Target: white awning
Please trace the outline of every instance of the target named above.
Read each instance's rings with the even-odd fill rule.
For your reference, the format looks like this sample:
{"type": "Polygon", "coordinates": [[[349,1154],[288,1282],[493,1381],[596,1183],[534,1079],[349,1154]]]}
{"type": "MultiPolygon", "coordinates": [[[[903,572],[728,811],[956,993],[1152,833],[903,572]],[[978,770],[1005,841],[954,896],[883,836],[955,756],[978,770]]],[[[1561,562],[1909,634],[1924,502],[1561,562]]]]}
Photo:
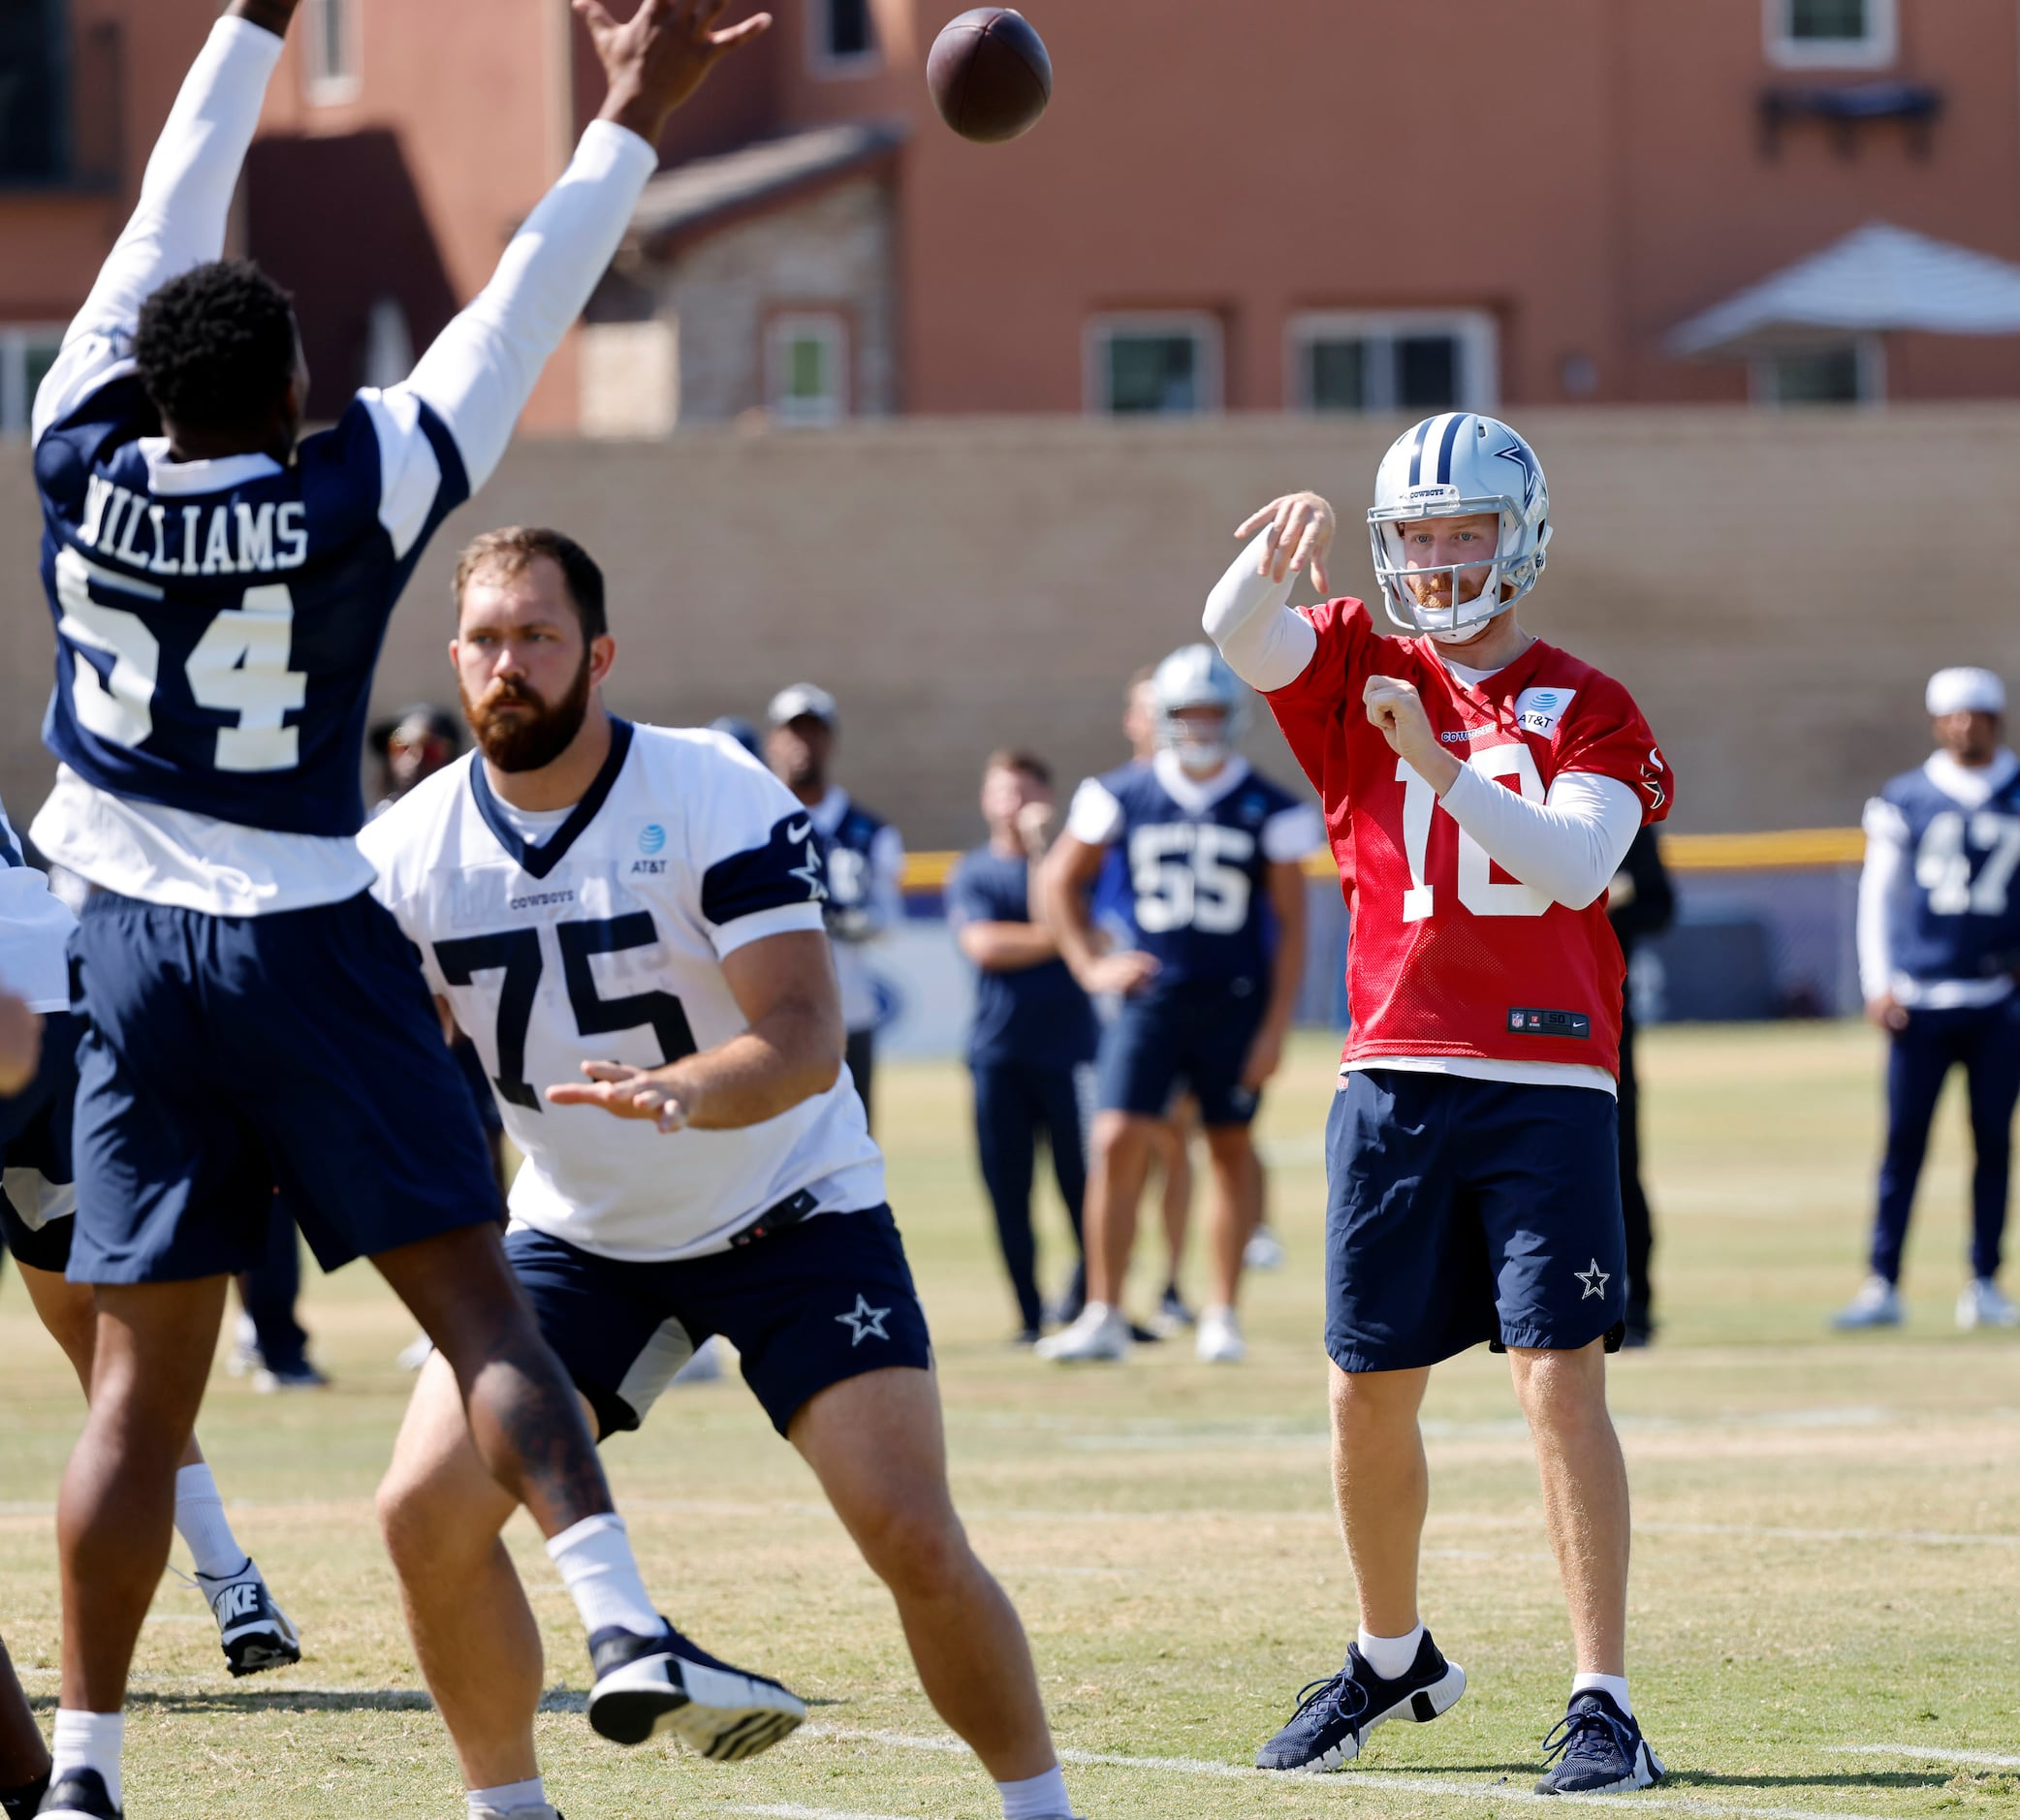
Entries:
{"type": "Polygon", "coordinates": [[[1877,221],[1674,329],[1665,341],[1675,356],[1737,355],[1814,345],[1821,340],[1898,329],[1959,335],[2020,334],[2020,265],[1877,221]]]}

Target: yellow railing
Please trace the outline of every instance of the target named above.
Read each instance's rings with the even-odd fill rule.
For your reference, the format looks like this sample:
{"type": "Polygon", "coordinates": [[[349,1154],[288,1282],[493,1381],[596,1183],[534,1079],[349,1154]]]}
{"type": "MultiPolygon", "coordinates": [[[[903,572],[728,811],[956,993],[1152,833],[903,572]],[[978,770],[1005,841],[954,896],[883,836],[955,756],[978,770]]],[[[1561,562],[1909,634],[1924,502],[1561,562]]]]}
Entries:
{"type": "MultiPolygon", "coordinates": [[[[1724,834],[1665,833],[1662,838],[1663,857],[1671,868],[1681,872],[1821,868],[1858,865],[1864,856],[1863,831],[1852,828],[1794,830],[1724,834]]],[[[925,893],[943,889],[959,854],[949,851],[928,851],[907,854],[903,885],[906,892],[925,893]]],[[[1335,876],[1331,856],[1319,853],[1307,861],[1305,870],[1312,878],[1325,879],[1335,876]]]]}

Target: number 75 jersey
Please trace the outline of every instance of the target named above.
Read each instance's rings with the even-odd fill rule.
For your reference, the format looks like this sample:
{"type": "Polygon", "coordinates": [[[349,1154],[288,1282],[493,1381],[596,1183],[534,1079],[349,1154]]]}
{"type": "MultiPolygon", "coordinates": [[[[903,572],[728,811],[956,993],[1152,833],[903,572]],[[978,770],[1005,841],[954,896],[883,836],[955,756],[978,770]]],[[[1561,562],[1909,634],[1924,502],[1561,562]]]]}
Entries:
{"type": "Polygon", "coordinates": [[[474,754],[437,773],[367,826],[358,842],[379,874],[376,894],[419,950],[426,977],[476,1046],[512,1140],[526,1159],[510,1191],[513,1217],[584,1249],[623,1261],[664,1261],[724,1251],[756,1217],[791,1201],[798,1215],[876,1208],[885,1200],[883,1166],[849,1077],[773,1118],[744,1129],[660,1132],[648,1121],[618,1120],[598,1108],[551,1106],[542,1089],[581,1080],[580,1063],[592,1058],[652,1068],[727,1041],[747,1027],[721,965],[738,949],[776,933],[822,930],[826,894],[818,839],[798,800],[728,738],[710,733],[639,727],[615,719],[612,754],[589,792],[564,816],[528,817],[496,800],[474,754]]]}
{"type": "Polygon", "coordinates": [[[1294,682],[1265,697],[1299,762],[1319,791],[1352,919],[1346,980],[1352,1024],[1345,1065],[1400,1065],[1490,1078],[1609,1086],[1617,1071],[1625,964],[1600,896],[1581,910],[1558,902],[1504,871],[1442,808],[1433,787],[1398,757],[1364,710],[1363,685],[1373,674],[1405,678],[1418,689],[1433,730],[1454,757],[1489,780],[1540,803],[1559,775],[1596,772],[1631,789],[1647,825],[1668,815],[1675,781],[1645,719],[1623,685],[1541,639],[1474,687],[1453,674],[1431,640],[1377,637],[1362,603],[1340,599],[1302,611],[1319,635],[1313,660],[1294,682]]]}

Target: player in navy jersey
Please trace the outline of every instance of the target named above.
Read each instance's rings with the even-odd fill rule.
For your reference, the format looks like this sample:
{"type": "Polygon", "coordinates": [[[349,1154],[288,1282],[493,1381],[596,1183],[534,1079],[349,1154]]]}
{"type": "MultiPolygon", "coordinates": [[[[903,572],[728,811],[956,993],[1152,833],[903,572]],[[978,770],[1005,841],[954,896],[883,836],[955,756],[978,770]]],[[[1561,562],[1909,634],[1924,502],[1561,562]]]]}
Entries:
{"type": "Polygon", "coordinates": [[[592,0],[578,0],[610,87],[568,170],[513,239],[490,285],[435,341],[405,384],[351,398],[329,431],[299,440],[309,384],[288,298],[253,267],[219,260],[230,204],[295,0],[233,0],[191,70],[148,165],[138,204],[34,400],[34,469],[44,513],[42,571],[56,628],[56,681],[46,727],[59,780],[31,832],[44,853],[94,886],[70,951],[83,1035],[74,1133],[79,1207],[69,1274],[97,1286],[99,1321],[91,1414],[64,1480],[60,1511],[65,1651],[47,1813],[99,1820],[119,1813],[121,1715],[131,1652],[167,1553],[175,1465],[201,1401],[230,1275],[253,1261],[277,1184],[326,1268],[367,1254],[430,1334],[458,1379],[484,1461],[537,1519],[592,1636],[591,1725],[625,1735],[650,1678],[695,1735],[744,1723],[743,1693],[716,1680],[727,1707],[681,1691],[683,1649],[646,1595],[572,1390],[526,1311],[504,1258],[483,1141],[405,937],[370,897],[358,763],[371,674],[392,609],[429,534],[494,468],[540,370],[606,267],[651,173],[663,124],[721,56],[763,33],[764,15],[716,32],[727,0],[648,0],[620,27],[592,0]]]}
{"type": "Polygon", "coordinates": [[[865,949],[902,919],[903,843],[898,830],[831,781],[830,767],[838,732],[838,710],[833,695],[815,684],[799,683],[780,691],[769,705],[766,757],[773,770],[809,810],[822,844],[829,884],[828,930],[833,941],[847,1031],[847,1067],[872,1125],[875,1034],[880,1010],[865,949]]]}
{"type": "Polygon", "coordinates": [[[1263,1084],[1278,1067],[1302,978],[1305,906],[1301,861],[1325,840],[1316,809],[1252,770],[1232,749],[1249,694],[1211,646],[1193,644],[1170,655],[1155,673],[1161,748],[1150,766],[1130,766],[1081,785],[1041,881],[1045,915],[1074,974],[1089,992],[1119,994],[1123,1002],[1101,1039],[1086,1231],[1089,1301],[1077,1322],[1040,1344],[1041,1356],[1060,1362],[1120,1359],[1130,1346],[1130,1327],[1120,1306],[1154,1130],[1183,1082],[1198,1100],[1215,1182],[1212,1267],[1215,1300],[1201,1311],[1196,1345],[1201,1360],[1231,1364],[1246,1351],[1234,1311],[1246,1242],[1253,1226],[1256,1173],[1249,1128],[1263,1084]],[[1113,846],[1122,849],[1129,868],[1132,950],[1099,953],[1088,910],[1088,894],[1113,846]]]}
{"type": "MultiPolygon", "coordinates": [[[[946,885],[947,916],[963,953],[978,969],[976,1006],[968,1043],[979,1158],[1021,1318],[1020,1342],[1036,1343],[1044,1317],[1031,1218],[1031,1196],[1038,1136],[1044,1134],[1062,1201],[1079,1246],[1086,1186],[1085,1101],[1096,1044],[1096,1022],[1087,996],[1060,957],[1056,936],[1030,913],[1035,875],[1051,840],[1056,815],[1050,769],[1031,753],[1008,750],[993,754],[985,769],[980,804],[991,832],[988,845],[963,855],[946,885]]],[[[1085,1300],[1084,1265],[1078,1263],[1064,1301],[1075,1319],[1085,1300]]]]}
{"type": "Polygon", "coordinates": [[[1899,1325],[1902,1255],[1935,1107],[1952,1065],[1965,1068],[1974,1149],[1970,1276],[1955,1312],[1960,1328],[2020,1326],[2020,1312],[1997,1285],[2007,1210],[2012,1121],[2020,1091],[2020,762],[2002,740],[2006,693],[2000,678],[1986,670],[1941,670],[1930,680],[1924,697],[1938,748],[1921,768],[1891,779],[1865,809],[1867,849],[1859,894],[1857,944],[1868,1017],[1889,1035],[1887,1141],[1879,1177],[1868,1280],[1834,1323],[1842,1329],[1899,1325]]]}

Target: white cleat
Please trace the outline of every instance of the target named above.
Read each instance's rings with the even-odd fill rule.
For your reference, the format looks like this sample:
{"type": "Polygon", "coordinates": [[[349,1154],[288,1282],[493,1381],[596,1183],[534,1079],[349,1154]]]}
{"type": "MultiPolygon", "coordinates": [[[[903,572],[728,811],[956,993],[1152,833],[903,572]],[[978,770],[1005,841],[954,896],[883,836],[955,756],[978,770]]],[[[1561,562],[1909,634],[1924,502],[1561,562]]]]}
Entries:
{"type": "Polygon", "coordinates": [[[564,1820],[557,1809],[550,1804],[542,1804],[521,1806],[508,1811],[503,1811],[488,1806],[469,1809],[468,1820],[564,1820]]]}
{"type": "Polygon", "coordinates": [[[1956,1307],[1956,1323],[1960,1330],[1971,1331],[1980,1328],[2020,1329],[2020,1308],[2004,1296],[1991,1278],[1976,1278],[1961,1292],[1956,1307]]]}
{"type": "Polygon", "coordinates": [[[1876,1274],[1869,1276],[1851,1302],[1833,1317],[1831,1324],[1835,1330],[1851,1331],[1900,1326],[1905,1318],[1898,1289],[1882,1277],[1876,1274]]]}
{"type": "Polygon", "coordinates": [[[1268,1225],[1258,1226],[1244,1247],[1243,1262],[1246,1269],[1265,1272],[1279,1271],[1286,1263],[1286,1252],[1281,1240],[1268,1225]]]}
{"type": "Polygon", "coordinates": [[[1055,1363],[1120,1362],[1128,1356],[1132,1343],[1129,1324],[1118,1308],[1090,1301],[1070,1327],[1038,1342],[1034,1350],[1038,1358],[1055,1363]]]}
{"type": "Polygon", "coordinates": [[[1209,1306],[1202,1311],[1198,1321],[1196,1338],[1196,1356],[1200,1362],[1210,1364],[1231,1364],[1243,1362],[1247,1355],[1247,1347],[1234,1310],[1224,1306],[1209,1306]]]}

